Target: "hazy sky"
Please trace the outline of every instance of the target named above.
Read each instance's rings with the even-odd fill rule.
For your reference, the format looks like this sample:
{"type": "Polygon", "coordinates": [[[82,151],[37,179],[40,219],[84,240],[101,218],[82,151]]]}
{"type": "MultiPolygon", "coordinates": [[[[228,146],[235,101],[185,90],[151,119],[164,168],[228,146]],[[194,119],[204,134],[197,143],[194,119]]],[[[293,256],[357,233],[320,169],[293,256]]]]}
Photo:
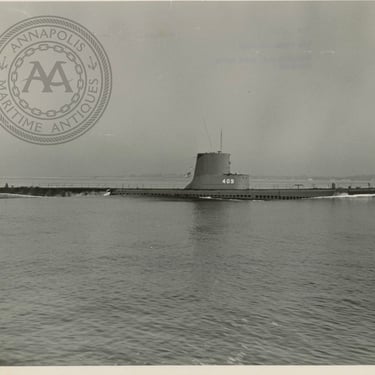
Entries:
{"type": "Polygon", "coordinates": [[[163,3],[0,3],[0,32],[29,16],[52,15],[67,17],[82,24],[96,35],[106,50],[112,65],[113,81],[112,97],[105,113],[93,129],[76,140],[62,145],[40,146],[26,143],[0,128],[0,176],[126,175],[133,173],[184,173],[193,163],[196,152],[218,150],[220,128],[224,135],[224,151],[232,153],[232,171],[266,175],[343,175],[375,173],[375,3],[335,2],[192,3],[167,2],[163,3]]]}

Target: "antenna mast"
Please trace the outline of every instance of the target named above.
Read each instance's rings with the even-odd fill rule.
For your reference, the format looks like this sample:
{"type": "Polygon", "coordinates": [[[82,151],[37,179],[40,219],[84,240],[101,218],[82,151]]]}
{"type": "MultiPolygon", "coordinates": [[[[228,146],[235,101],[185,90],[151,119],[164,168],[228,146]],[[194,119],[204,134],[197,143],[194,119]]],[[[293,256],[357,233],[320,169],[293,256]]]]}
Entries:
{"type": "Polygon", "coordinates": [[[223,145],[222,142],[223,141],[222,136],[222,130],[221,128],[220,137],[220,152],[222,152],[223,145]]]}
{"type": "Polygon", "coordinates": [[[207,126],[206,121],[203,115],[202,118],[204,123],[206,134],[208,138],[210,144],[210,148],[212,151],[212,145],[211,138],[210,138],[207,126]]]}

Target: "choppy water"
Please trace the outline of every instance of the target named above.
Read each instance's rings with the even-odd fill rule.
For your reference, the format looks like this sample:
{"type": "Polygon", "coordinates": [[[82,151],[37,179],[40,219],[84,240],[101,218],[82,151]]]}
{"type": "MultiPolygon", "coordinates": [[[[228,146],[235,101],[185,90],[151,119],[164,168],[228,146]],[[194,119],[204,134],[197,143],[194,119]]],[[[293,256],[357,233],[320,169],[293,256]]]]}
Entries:
{"type": "Polygon", "coordinates": [[[299,201],[241,202],[225,201],[176,201],[152,199],[111,197],[73,197],[67,198],[0,199],[0,365],[17,365],[249,364],[375,364],[375,197],[318,199],[299,201]]]}

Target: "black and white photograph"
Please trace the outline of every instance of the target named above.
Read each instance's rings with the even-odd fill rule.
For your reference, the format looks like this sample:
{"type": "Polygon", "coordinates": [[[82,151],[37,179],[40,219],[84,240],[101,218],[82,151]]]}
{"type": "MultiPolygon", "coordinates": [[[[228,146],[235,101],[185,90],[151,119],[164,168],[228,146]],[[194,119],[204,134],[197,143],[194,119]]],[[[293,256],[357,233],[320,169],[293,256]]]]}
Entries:
{"type": "Polygon", "coordinates": [[[375,2],[347,1],[242,1],[53,1],[0,1],[0,371],[10,367],[67,366],[250,366],[374,366],[375,358],[375,2]]]}

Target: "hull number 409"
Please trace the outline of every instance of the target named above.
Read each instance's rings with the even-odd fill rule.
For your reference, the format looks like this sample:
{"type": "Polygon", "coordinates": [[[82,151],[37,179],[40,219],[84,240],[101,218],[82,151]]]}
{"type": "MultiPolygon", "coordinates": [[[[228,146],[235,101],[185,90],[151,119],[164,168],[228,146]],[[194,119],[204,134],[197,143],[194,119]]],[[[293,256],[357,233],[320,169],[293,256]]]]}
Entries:
{"type": "Polygon", "coordinates": [[[235,183],[234,179],[229,179],[230,178],[226,179],[223,179],[222,182],[224,184],[233,184],[235,183]]]}

